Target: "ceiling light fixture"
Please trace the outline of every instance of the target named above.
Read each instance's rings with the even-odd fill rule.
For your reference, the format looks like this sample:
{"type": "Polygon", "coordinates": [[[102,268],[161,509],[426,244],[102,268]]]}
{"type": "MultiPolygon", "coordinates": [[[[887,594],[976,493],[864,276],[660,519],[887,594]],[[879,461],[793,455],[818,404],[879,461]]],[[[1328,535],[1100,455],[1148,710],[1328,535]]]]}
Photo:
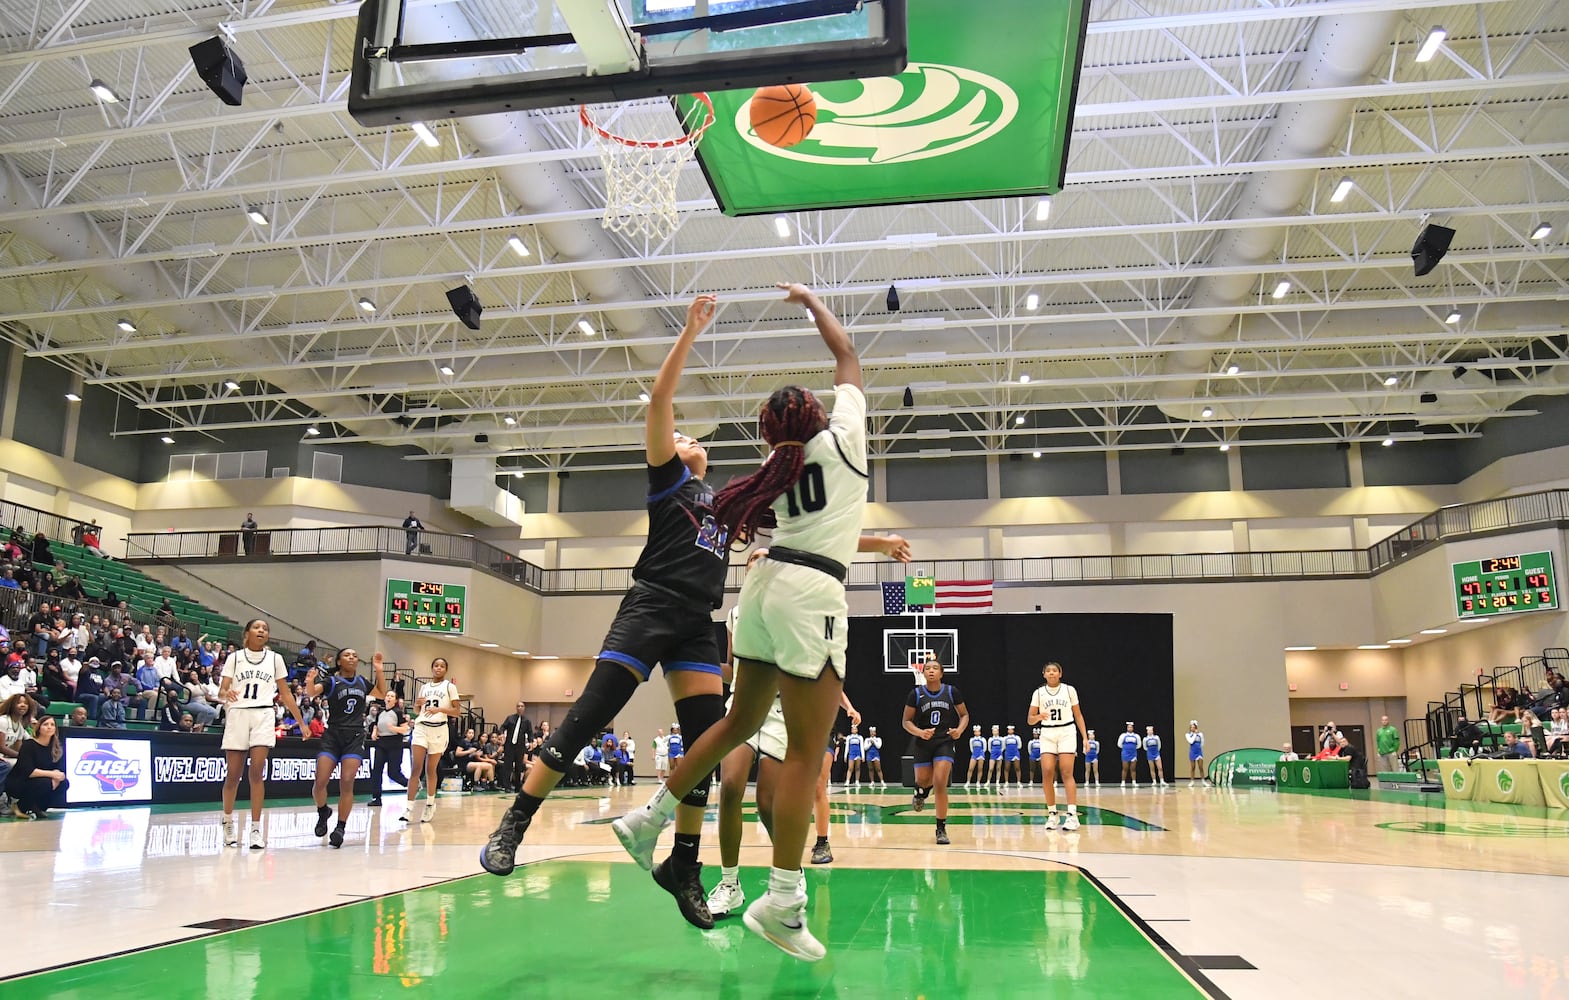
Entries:
{"type": "Polygon", "coordinates": [[[229,392],[239,391],[241,387],[237,381],[229,380],[224,383],[224,388],[229,392]]]}
{"type": "Polygon", "coordinates": [[[1447,634],[1448,629],[1440,628],[1421,629],[1419,634],[1432,635],[1447,634]]]}
{"type": "Polygon", "coordinates": [[[1415,62],[1424,63],[1431,60],[1447,37],[1447,31],[1441,26],[1434,26],[1420,47],[1415,57],[1415,62]]]}
{"type": "Polygon", "coordinates": [[[1025,416],[1021,414],[1016,416],[1014,422],[1016,426],[1022,426],[1025,422],[1025,416]]]}
{"type": "Polygon", "coordinates": [[[1552,226],[1544,222],[1538,224],[1533,230],[1530,238],[1533,240],[1540,240],[1544,239],[1552,233],[1552,226]]]}
{"type": "Polygon", "coordinates": [[[376,308],[375,304],[367,298],[361,297],[357,303],[360,309],[367,312],[374,312],[376,308]]]}
{"type": "Polygon", "coordinates": [[[1284,298],[1291,290],[1291,284],[1289,280],[1282,279],[1277,285],[1272,293],[1272,297],[1277,300],[1284,298]]]}
{"type": "Polygon", "coordinates": [[[1399,379],[1397,375],[1390,374],[1383,379],[1383,385],[1387,387],[1392,387],[1398,385],[1399,379]]]}
{"type": "Polygon", "coordinates": [[[1224,373],[1229,376],[1236,376],[1240,374],[1241,370],[1240,366],[1234,363],[1227,365],[1224,373]]]}
{"type": "Polygon", "coordinates": [[[586,319],[582,319],[577,322],[577,327],[584,336],[589,337],[594,337],[596,333],[595,329],[591,323],[586,319]]]}
{"type": "Polygon", "coordinates": [[[651,399],[650,395],[646,392],[640,392],[638,397],[641,403],[648,403],[651,399]]]}
{"type": "Polygon", "coordinates": [[[1465,621],[1472,624],[1489,622],[1491,620],[1486,617],[1476,618],[1466,619],[1465,621]]]}
{"type": "Polygon", "coordinates": [[[1359,650],[1385,650],[1391,648],[1386,644],[1379,643],[1377,644],[1362,644],[1355,647],[1359,650]]]}
{"type": "Polygon", "coordinates": [[[1051,200],[1048,196],[1038,201],[1035,211],[1035,220],[1038,222],[1046,222],[1049,218],[1051,207],[1051,200]]]}
{"type": "Polygon", "coordinates": [[[777,235],[782,239],[788,239],[791,235],[791,228],[789,220],[785,216],[781,215],[774,217],[773,222],[777,235]]]}
{"type": "Polygon", "coordinates": [[[517,422],[516,418],[510,415],[504,417],[503,421],[506,426],[516,426],[517,422]]]}
{"type": "Polygon", "coordinates": [[[306,436],[312,437],[319,436],[321,432],[318,427],[313,425],[309,427],[308,426],[305,432],[306,436]]]}
{"type": "Polygon", "coordinates": [[[65,397],[68,402],[77,403],[81,401],[81,397],[77,394],[73,392],[66,392],[65,397]]]}
{"type": "Polygon", "coordinates": [[[1393,437],[1387,437],[1381,441],[1382,447],[1391,447],[1395,443],[1393,437]]]}
{"type": "Polygon", "coordinates": [[[1032,452],[1032,458],[1038,459],[1042,457],[1042,452],[1038,450],[1032,452]]]}
{"type": "Polygon", "coordinates": [[[527,656],[532,655],[527,651],[523,651],[515,650],[511,652],[513,655],[522,656],[527,656]]]}
{"type": "Polygon", "coordinates": [[[1409,644],[1413,641],[1408,638],[1393,638],[1385,641],[1390,645],[1400,645],[1409,644]]]}
{"type": "Polygon", "coordinates": [[[1231,447],[1229,443],[1222,443],[1219,447],[1219,452],[1229,452],[1230,448],[1231,447]]]}
{"type": "Polygon", "coordinates": [[[267,216],[259,208],[253,207],[247,207],[246,212],[247,217],[255,224],[261,226],[267,226],[270,224],[267,216]]]}
{"type": "Polygon", "coordinates": [[[1201,409],[1201,419],[1207,419],[1213,417],[1214,411],[1212,407],[1206,406],[1201,409]]]}
{"type": "Polygon", "coordinates": [[[1352,180],[1348,177],[1342,177],[1331,196],[1330,201],[1333,203],[1340,203],[1344,201],[1354,187],[1352,180]]]}
{"type": "Polygon", "coordinates": [[[90,82],[89,89],[102,103],[119,103],[123,100],[111,87],[102,81],[95,78],[90,82]]]}
{"type": "Polygon", "coordinates": [[[161,439],[162,443],[167,445],[171,445],[175,443],[175,439],[171,436],[167,435],[163,435],[161,439]]]}
{"type": "Polygon", "coordinates": [[[1458,324],[1462,318],[1461,312],[1457,309],[1453,309],[1447,314],[1445,322],[1451,325],[1458,324]]]}
{"type": "Polygon", "coordinates": [[[411,130],[426,147],[437,148],[440,144],[440,140],[431,128],[421,121],[415,121],[411,123],[411,130]]]}
{"type": "Polygon", "coordinates": [[[520,479],[525,478],[525,471],[520,469],[518,470],[514,470],[511,474],[514,479],[520,479]]]}
{"type": "Polygon", "coordinates": [[[450,377],[454,374],[454,370],[450,365],[442,364],[437,368],[441,375],[450,377]]]}
{"type": "Polygon", "coordinates": [[[1311,645],[1286,646],[1285,651],[1315,651],[1318,647],[1311,645]]]}
{"type": "Polygon", "coordinates": [[[508,244],[518,257],[528,257],[530,253],[529,249],[518,235],[514,234],[508,238],[508,244]]]}
{"type": "Polygon", "coordinates": [[[479,643],[480,648],[497,648],[499,644],[491,642],[479,643]]]}
{"type": "Polygon", "coordinates": [[[1029,384],[1031,381],[1031,377],[1027,372],[1019,376],[1018,380],[1020,384],[1029,384]]]}
{"type": "Polygon", "coordinates": [[[117,321],[116,326],[122,331],[126,333],[135,333],[138,329],[132,322],[127,319],[121,319],[117,321]]]}
{"type": "Polygon", "coordinates": [[[1026,296],[1025,303],[1025,308],[1029,311],[1035,311],[1039,305],[1039,296],[1035,293],[1030,293],[1026,296]]]}

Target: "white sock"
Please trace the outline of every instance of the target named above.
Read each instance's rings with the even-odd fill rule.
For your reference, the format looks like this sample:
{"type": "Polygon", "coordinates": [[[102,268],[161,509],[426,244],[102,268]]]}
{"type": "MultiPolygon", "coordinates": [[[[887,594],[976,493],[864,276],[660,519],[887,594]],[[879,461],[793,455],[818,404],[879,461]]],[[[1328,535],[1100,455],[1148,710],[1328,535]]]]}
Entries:
{"type": "Polygon", "coordinates": [[[667,823],[673,819],[679,800],[671,794],[668,785],[662,783],[647,804],[647,808],[653,813],[667,823]]]}
{"type": "Polygon", "coordinates": [[[1056,814],[1057,810],[1057,806],[1054,804],[1048,806],[1048,814],[1056,814]]]}
{"type": "Polygon", "coordinates": [[[1071,814],[1077,814],[1077,808],[1075,804],[1069,804],[1067,807],[1068,812],[1071,814]]]}
{"type": "Polygon", "coordinates": [[[804,871],[799,869],[789,870],[771,867],[768,886],[768,891],[779,901],[785,903],[797,902],[805,898],[804,871]]]}
{"type": "Polygon", "coordinates": [[[733,885],[738,885],[738,878],[739,866],[722,866],[721,869],[722,874],[721,883],[733,885]]]}

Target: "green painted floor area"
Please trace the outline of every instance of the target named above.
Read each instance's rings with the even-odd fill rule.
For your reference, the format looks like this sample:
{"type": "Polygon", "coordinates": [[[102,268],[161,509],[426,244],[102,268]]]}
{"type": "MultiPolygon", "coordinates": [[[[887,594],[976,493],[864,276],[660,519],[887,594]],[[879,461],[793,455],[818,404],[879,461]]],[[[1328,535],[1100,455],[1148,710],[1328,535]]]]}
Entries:
{"type": "MultiPolygon", "coordinates": [[[[1073,871],[1028,872],[835,869],[811,871],[809,922],[830,953],[816,966],[797,962],[750,934],[736,918],[705,934],[685,924],[648,875],[629,864],[550,862],[525,867],[510,878],[476,877],[12,981],[7,990],[59,1000],[98,998],[213,998],[455,996],[484,997],[645,995],[664,998],[963,997],[1187,998],[1204,996],[1088,879],[1073,871]]],[[[745,868],[741,881],[748,892],[761,891],[766,872],[745,868]]]]}

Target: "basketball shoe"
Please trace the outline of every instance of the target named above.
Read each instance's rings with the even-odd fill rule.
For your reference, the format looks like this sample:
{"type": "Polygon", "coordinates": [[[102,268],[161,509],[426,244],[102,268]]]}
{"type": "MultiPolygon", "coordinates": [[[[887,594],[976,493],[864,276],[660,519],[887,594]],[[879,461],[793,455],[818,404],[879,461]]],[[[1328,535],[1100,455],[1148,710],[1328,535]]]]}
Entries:
{"type": "Polygon", "coordinates": [[[781,902],[770,891],[747,907],[743,918],[747,928],[791,956],[804,961],[813,962],[821,960],[826,954],[826,949],[811,933],[807,927],[804,916],[807,901],[804,893],[796,900],[781,902]]]}

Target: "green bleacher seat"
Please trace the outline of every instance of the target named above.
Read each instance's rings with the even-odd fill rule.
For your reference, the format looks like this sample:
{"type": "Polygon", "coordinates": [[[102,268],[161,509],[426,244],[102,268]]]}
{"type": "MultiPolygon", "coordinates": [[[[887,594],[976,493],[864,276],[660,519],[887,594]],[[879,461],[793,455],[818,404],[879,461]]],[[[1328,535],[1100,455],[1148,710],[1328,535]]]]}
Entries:
{"type": "Polygon", "coordinates": [[[45,707],[46,714],[59,718],[63,718],[67,716],[77,707],[81,707],[78,703],[68,702],[55,702],[45,707]]]}

